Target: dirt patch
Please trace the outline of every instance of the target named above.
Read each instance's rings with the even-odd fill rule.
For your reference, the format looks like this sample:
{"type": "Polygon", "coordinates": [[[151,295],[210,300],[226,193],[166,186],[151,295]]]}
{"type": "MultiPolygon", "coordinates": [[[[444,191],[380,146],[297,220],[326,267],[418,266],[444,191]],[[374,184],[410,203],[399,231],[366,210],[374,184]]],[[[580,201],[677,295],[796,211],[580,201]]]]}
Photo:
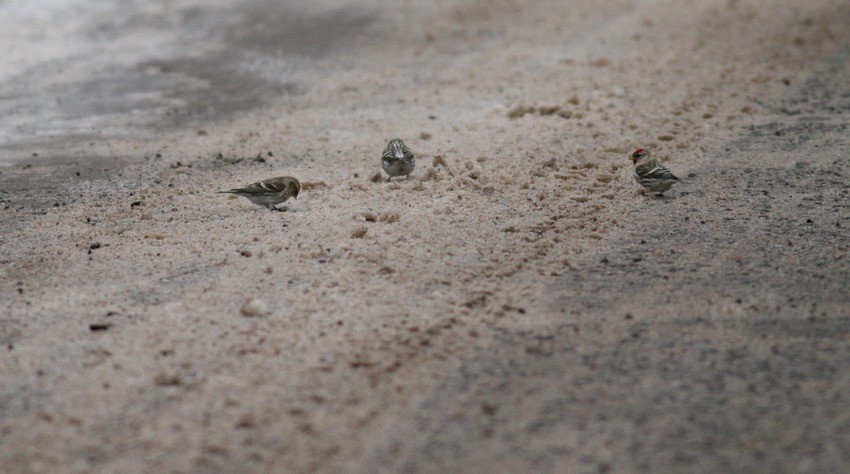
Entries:
{"type": "MultiPolygon", "coordinates": [[[[203,113],[189,126],[159,133],[131,127],[109,139],[67,144],[57,137],[50,145],[72,158],[129,156],[120,172],[74,183],[66,191],[77,200],[33,215],[28,186],[2,195],[11,212],[29,215],[2,237],[2,340],[10,356],[0,360],[4,380],[1,464],[21,469],[335,471],[374,448],[370,444],[477,347],[488,347],[501,328],[532,325],[545,316],[536,305],[555,279],[573,271],[607,237],[619,231],[644,201],[630,175],[628,153],[638,146],[649,147],[683,177],[722,157],[713,152],[760,118],[761,111],[842,46],[836,39],[849,15],[840,2],[784,3],[781,16],[755,2],[708,2],[700,5],[542,2],[519,9],[513,2],[377,7],[368,22],[332,1],[321,4],[352,25],[345,47],[330,44],[296,61],[298,93],[276,92],[223,118],[203,113]],[[279,214],[213,192],[277,175],[291,175],[310,185],[279,214]],[[386,141],[398,135],[416,153],[417,167],[410,179],[389,183],[374,179],[386,141]]],[[[288,59],[266,49],[247,53],[259,76],[291,78],[288,59]]],[[[196,38],[199,60],[175,67],[175,76],[192,75],[193,63],[213,71],[217,59],[234,64],[196,38]]],[[[241,92],[235,79],[224,89],[235,103],[252,103],[252,89],[241,92]]],[[[684,184],[671,197],[691,192],[684,184]]]]}

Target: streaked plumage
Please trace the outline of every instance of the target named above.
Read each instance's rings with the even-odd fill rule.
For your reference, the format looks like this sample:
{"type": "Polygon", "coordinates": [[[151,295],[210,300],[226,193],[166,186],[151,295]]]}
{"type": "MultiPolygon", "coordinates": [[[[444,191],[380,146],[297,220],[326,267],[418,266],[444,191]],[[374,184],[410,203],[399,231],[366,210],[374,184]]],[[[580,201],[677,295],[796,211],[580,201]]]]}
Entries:
{"type": "Polygon", "coordinates": [[[661,164],[646,150],[642,149],[638,149],[630,157],[635,166],[634,173],[636,181],[646,189],[660,196],[674,184],[681,180],[669,170],[661,164]]]}
{"type": "Polygon", "coordinates": [[[301,188],[299,181],[295,177],[283,176],[268,179],[256,182],[242,188],[236,188],[226,191],[219,191],[219,193],[230,193],[245,197],[255,204],[263,206],[271,210],[282,210],[275,207],[276,205],[284,202],[291,197],[297,198],[301,188]]]}
{"type": "Polygon", "coordinates": [[[400,176],[404,176],[408,177],[413,172],[415,165],[414,155],[400,139],[396,138],[389,141],[381,157],[381,162],[383,170],[389,175],[388,182],[394,177],[400,176]]]}

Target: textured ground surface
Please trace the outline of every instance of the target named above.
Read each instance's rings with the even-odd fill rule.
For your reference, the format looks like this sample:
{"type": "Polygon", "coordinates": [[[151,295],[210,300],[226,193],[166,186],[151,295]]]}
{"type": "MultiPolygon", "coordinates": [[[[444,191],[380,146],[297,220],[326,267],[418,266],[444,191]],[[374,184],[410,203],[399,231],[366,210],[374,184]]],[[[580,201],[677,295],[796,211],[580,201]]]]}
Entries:
{"type": "Polygon", "coordinates": [[[536,327],[504,328],[491,346],[465,361],[400,428],[392,431],[386,446],[361,472],[392,465],[394,471],[458,472],[475,465],[474,471],[669,472],[838,472],[850,465],[850,396],[850,231],[850,125],[850,95],[842,84],[850,75],[850,55],[839,56],[823,79],[809,81],[764,125],[752,128],[717,153],[717,164],[692,168],[688,191],[672,199],[646,201],[629,212],[639,217],[605,240],[572,271],[551,285],[550,299],[542,299],[549,321],[536,327]]]}
{"type": "Polygon", "coordinates": [[[848,240],[848,29],[850,8],[840,1],[576,2],[441,2],[419,7],[391,2],[313,2],[306,7],[266,2],[55,2],[40,11],[0,2],[0,134],[0,273],[0,334],[7,356],[0,359],[0,464],[13,471],[411,471],[577,471],[742,470],[831,471],[847,464],[850,380],[848,240]],[[306,188],[286,213],[273,213],[211,192],[279,174],[299,176],[306,188]],[[639,196],[629,172],[628,154],[636,145],[651,148],[687,181],[663,199],[639,196]],[[375,180],[381,148],[393,136],[403,137],[417,155],[417,170],[409,181],[389,184],[375,180]],[[268,311],[246,316],[240,308],[257,298],[268,311]]]}

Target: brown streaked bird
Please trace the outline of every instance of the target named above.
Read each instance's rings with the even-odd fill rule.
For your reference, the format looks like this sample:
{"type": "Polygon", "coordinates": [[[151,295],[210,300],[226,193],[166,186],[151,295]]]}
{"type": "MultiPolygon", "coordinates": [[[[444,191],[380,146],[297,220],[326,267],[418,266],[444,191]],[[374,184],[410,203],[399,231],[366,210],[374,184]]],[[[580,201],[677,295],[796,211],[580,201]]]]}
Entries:
{"type": "Polygon", "coordinates": [[[646,189],[660,196],[674,184],[681,180],[665,167],[650,154],[647,150],[640,148],[633,153],[630,158],[634,165],[634,175],[637,182],[646,189]]]}
{"type": "Polygon", "coordinates": [[[394,177],[400,176],[404,176],[408,177],[413,172],[415,165],[414,155],[401,139],[396,138],[389,141],[381,157],[381,162],[383,170],[389,175],[388,182],[394,177]]]}
{"type": "Polygon", "coordinates": [[[296,178],[288,176],[281,176],[259,181],[242,188],[236,188],[226,191],[220,191],[217,193],[227,193],[234,194],[245,197],[253,203],[267,208],[273,211],[284,211],[285,209],[279,209],[275,206],[288,200],[290,197],[297,198],[301,188],[300,182],[296,178]]]}

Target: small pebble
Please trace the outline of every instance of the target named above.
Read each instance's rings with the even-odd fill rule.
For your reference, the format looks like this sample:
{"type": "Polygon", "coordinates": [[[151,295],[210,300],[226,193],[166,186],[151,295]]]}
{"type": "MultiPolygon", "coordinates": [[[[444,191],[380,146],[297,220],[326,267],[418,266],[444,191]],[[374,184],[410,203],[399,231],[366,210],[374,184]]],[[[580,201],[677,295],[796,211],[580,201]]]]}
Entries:
{"type": "Polygon", "coordinates": [[[108,330],[111,325],[112,324],[104,323],[94,323],[89,325],[89,328],[91,332],[97,332],[104,331],[108,330]]]}
{"type": "Polygon", "coordinates": [[[241,308],[241,314],[246,317],[250,317],[259,316],[264,314],[268,312],[268,308],[265,302],[257,298],[253,298],[248,300],[241,308]]]}

